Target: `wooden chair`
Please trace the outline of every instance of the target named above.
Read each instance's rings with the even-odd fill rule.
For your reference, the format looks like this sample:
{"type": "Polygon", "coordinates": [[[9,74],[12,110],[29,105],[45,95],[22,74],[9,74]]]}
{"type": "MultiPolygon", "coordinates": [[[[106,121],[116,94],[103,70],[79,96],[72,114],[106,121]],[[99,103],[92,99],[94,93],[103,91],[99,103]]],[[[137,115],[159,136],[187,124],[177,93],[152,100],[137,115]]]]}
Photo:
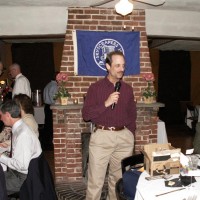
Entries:
{"type": "MultiPolygon", "coordinates": [[[[134,155],[127,157],[123,159],[122,158],[121,165],[122,171],[122,175],[127,171],[131,170],[129,169],[137,168],[139,164],[143,164],[144,162],[144,155],[142,154],[137,154],[135,155],[134,155]]],[[[117,182],[115,188],[117,199],[118,200],[128,200],[128,199],[124,194],[124,187],[123,178],[120,178],[117,182]]]]}
{"type": "Polygon", "coordinates": [[[199,115],[198,111],[194,105],[187,103],[189,104],[186,104],[187,108],[190,112],[190,115],[192,116],[186,118],[192,121],[191,123],[192,127],[192,130],[195,134],[196,126],[196,125],[198,121],[198,113],[199,115]]]}

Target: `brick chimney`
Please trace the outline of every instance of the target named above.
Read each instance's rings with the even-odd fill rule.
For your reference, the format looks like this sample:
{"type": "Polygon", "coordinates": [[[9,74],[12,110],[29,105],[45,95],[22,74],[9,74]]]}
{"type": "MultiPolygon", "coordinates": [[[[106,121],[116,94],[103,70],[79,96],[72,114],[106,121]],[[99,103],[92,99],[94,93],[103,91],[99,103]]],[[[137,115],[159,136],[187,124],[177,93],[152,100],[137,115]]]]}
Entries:
{"type": "MultiPolygon", "coordinates": [[[[81,113],[83,100],[83,96],[87,91],[90,84],[102,78],[103,77],[98,77],[74,76],[74,56],[72,36],[72,31],[75,30],[112,31],[132,31],[133,27],[135,31],[140,31],[140,69],[141,73],[152,72],[151,66],[146,32],[145,23],[145,11],[141,10],[135,10],[129,15],[124,17],[117,14],[114,9],[90,8],[68,8],[68,22],[63,50],[61,71],[68,73],[69,77],[66,88],[67,87],[72,95],[71,103],[77,97],[79,104],[72,104],[65,106],[52,106],[53,111],[54,135],[54,147],[55,169],[55,177],[57,182],[65,180],[73,181],[82,179],[82,165],[81,142],[81,132],[90,132],[90,124],[83,121],[81,113]]],[[[137,129],[135,135],[135,153],[138,153],[143,146],[145,144],[157,142],[157,110],[163,105],[158,103],[146,105],[142,103],[137,103],[137,129]]],[[[141,89],[147,86],[143,79],[138,75],[133,76],[127,76],[122,79],[134,88],[134,94],[137,100],[141,99],[140,98],[141,89]]]]}

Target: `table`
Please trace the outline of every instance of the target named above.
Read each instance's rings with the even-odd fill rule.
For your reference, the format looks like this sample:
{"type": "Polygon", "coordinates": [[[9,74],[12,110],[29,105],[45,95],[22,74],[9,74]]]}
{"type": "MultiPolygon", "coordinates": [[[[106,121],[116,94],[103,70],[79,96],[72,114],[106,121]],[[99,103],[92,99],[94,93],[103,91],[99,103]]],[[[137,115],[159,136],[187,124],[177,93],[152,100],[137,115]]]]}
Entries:
{"type": "Polygon", "coordinates": [[[36,107],[35,105],[34,110],[34,115],[35,119],[38,124],[44,124],[45,116],[44,110],[44,106],[38,106],[36,107]]]}
{"type": "MultiPolygon", "coordinates": [[[[186,119],[186,123],[188,127],[192,128],[192,127],[191,123],[193,121],[187,118],[192,116],[191,115],[191,114],[189,110],[187,109],[186,119]]],[[[197,105],[195,106],[199,114],[200,112],[200,105],[197,105]]],[[[198,122],[200,122],[200,113],[198,116],[198,122]]]]}
{"type": "MultiPolygon", "coordinates": [[[[194,194],[195,194],[198,196],[196,200],[200,200],[200,189],[199,191],[200,185],[200,177],[195,177],[195,178],[197,182],[191,184],[193,185],[189,187],[187,187],[185,189],[174,192],[159,196],[156,196],[156,195],[174,190],[182,188],[180,187],[165,187],[165,179],[161,179],[153,180],[149,181],[144,178],[150,175],[145,171],[141,174],[141,175],[138,181],[136,188],[135,200],[185,200],[183,199],[187,200],[188,196],[194,194]]],[[[180,175],[178,174],[174,175],[173,176],[171,179],[176,178],[180,175]]]]}
{"type": "Polygon", "coordinates": [[[157,127],[158,125],[157,130],[157,143],[163,144],[164,143],[168,143],[168,140],[166,131],[165,122],[164,122],[160,120],[157,122],[157,127]]]}

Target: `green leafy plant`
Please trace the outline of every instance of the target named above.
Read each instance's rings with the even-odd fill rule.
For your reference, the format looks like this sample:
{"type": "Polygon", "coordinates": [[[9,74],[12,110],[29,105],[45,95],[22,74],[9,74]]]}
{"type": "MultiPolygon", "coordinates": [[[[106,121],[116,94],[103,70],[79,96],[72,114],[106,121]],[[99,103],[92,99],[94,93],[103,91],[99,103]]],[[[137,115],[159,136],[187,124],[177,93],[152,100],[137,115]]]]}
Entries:
{"type": "MultiPolygon", "coordinates": [[[[142,96],[147,98],[150,97],[156,97],[156,93],[155,90],[154,90],[149,86],[142,91],[142,96]]],[[[149,84],[148,83],[148,85],[149,85],[149,84]]]]}
{"type": "Polygon", "coordinates": [[[151,97],[156,97],[156,92],[153,86],[154,77],[153,73],[146,73],[148,74],[143,74],[143,77],[147,83],[147,88],[144,88],[142,91],[142,95],[141,93],[142,97],[148,98],[151,97]]]}

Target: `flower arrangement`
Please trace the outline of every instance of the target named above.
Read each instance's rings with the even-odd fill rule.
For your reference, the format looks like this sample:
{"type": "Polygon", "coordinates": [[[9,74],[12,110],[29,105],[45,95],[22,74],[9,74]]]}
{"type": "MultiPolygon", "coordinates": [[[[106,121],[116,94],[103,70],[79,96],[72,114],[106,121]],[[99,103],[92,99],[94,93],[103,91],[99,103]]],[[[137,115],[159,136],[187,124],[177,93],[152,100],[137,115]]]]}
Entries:
{"type": "Polygon", "coordinates": [[[0,80],[0,99],[1,103],[6,96],[10,90],[9,86],[5,84],[7,83],[6,82],[2,80],[1,82],[0,80]]]}
{"type": "Polygon", "coordinates": [[[65,86],[68,79],[67,73],[61,72],[57,74],[56,79],[56,80],[58,84],[58,90],[56,94],[54,95],[54,99],[57,99],[63,97],[71,97],[71,95],[70,94],[65,86]]]}
{"type": "Polygon", "coordinates": [[[155,101],[156,93],[156,92],[153,87],[153,83],[155,79],[154,78],[154,74],[152,73],[145,73],[147,74],[143,74],[143,77],[144,79],[147,83],[147,88],[143,89],[142,92],[142,96],[145,102],[146,100],[149,103],[151,103],[155,101]]]}

